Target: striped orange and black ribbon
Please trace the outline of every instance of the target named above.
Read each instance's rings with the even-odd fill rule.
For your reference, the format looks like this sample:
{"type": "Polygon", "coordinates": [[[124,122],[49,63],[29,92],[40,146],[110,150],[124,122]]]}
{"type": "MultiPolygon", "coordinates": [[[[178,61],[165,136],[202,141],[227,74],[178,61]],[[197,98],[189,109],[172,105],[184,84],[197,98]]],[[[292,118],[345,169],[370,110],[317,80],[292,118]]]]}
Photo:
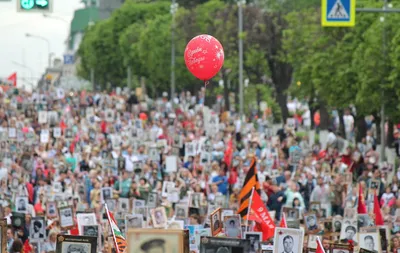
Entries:
{"type": "Polygon", "coordinates": [[[256,164],[256,157],[253,157],[243,185],[243,187],[239,195],[240,205],[240,207],[238,211],[238,215],[239,213],[243,219],[247,219],[249,204],[252,191],[253,187],[255,191],[257,191],[260,195],[260,184],[258,178],[256,164]]]}

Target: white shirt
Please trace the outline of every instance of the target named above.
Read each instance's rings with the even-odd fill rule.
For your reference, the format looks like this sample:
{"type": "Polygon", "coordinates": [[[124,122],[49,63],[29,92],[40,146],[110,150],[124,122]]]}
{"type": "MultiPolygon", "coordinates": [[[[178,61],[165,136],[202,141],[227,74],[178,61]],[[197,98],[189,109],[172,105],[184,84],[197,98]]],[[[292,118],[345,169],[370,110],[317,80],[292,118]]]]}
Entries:
{"type": "Polygon", "coordinates": [[[344,115],[343,117],[345,129],[346,132],[349,132],[353,130],[354,120],[354,119],[352,115],[344,115]]]}

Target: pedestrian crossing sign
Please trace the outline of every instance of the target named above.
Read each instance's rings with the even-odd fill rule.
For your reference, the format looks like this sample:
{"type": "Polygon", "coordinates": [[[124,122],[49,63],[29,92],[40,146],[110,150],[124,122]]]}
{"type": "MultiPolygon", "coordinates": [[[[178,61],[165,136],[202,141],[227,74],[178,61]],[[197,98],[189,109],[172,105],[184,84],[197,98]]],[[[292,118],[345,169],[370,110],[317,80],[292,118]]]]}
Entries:
{"type": "Polygon", "coordinates": [[[321,16],[321,20],[322,26],[327,27],[351,27],[355,26],[356,0],[322,0],[321,16]]]}

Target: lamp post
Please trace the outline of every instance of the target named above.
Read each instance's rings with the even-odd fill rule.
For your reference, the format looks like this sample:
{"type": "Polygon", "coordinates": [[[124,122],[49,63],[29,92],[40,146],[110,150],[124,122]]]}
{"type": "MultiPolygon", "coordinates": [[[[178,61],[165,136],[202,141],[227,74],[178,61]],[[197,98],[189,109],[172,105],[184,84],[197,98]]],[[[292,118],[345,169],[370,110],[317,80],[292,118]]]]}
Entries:
{"type": "Polygon", "coordinates": [[[55,16],[49,15],[45,13],[43,13],[43,17],[46,18],[58,20],[66,23],[68,23],[70,22],[65,19],[57,16],[55,16]]]}
{"type": "Polygon", "coordinates": [[[50,69],[51,65],[51,58],[52,56],[50,48],[50,41],[47,39],[41,36],[35,35],[28,33],[27,33],[24,35],[28,38],[34,38],[39,39],[46,42],[47,43],[48,51],[48,66],[50,69]]]}
{"type": "Polygon", "coordinates": [[[245,116],[244,115],[244,93],[243,88],[244,90],[243,83],[243,37],[242,39],[243,31],[243,7],[246,3],[246,1],[244,0],[239,0],[237,1],[238,7],[238,35],[239,39],[238,43],[239,55],[239,100],[240,108],[239,112],[241,117],[245,116]]]}
{"type": "Polygon", "coordinates": [[[171,33],[171,80],[171,85],[170,90],[171,96],[171,100],[172,102],[175,96],[175,37],[175,15],[178,9],[178,3],[176,3],[176,0],[172,0],[171,6],[170,8],[170,12],[172,16],[171,33]]]}

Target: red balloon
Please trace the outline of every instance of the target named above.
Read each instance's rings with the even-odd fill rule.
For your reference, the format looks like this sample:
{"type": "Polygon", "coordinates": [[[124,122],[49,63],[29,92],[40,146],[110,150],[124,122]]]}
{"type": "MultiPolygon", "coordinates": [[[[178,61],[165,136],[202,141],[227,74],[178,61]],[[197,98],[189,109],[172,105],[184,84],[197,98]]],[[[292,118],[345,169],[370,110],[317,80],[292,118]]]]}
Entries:
{"type": "Polygon", "coordinates": [[[201,80],[205,81],[209,80],[215,76],[219,72],[223,65],[224,61],[224,52],[223,48],[221,44],[217,39],[210,35],[203,34],[195,37],[187,44],[184,55],[186,65],[190,72],[196,77],[201,80]]]}

